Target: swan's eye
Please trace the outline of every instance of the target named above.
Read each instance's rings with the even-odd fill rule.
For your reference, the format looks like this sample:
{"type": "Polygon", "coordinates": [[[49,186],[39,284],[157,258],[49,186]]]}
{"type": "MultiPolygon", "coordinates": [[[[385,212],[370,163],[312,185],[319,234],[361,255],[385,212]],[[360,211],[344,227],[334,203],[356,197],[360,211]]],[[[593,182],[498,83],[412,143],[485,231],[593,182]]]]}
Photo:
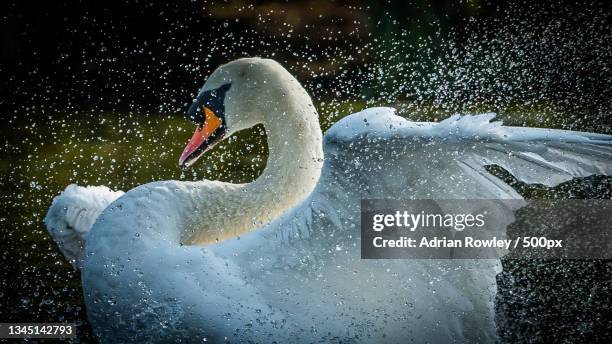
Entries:
{"type": "Polygon", "coordinates": [[[225,101],[227,91],[231,88],[231,84],[225,84],[217,88],[201,91],[190,107],[187,112],[186,117],[199,125],[203,125],[207,115],[207,111],[209,111],[220,119],[224,119],[225,111],[225,101]]]}

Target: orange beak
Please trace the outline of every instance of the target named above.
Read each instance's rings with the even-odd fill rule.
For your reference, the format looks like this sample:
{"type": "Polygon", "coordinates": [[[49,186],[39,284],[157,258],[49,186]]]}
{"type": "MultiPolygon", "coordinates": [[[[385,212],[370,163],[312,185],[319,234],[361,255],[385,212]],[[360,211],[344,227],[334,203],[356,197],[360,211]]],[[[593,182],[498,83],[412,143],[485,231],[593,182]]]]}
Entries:
{"type": "Polygon", "coordinates": [[[203,153],[209,149],[222,138],[223,134],[220,135],[216,134],[217,130],[223,125],[222,120],[211,110],[207,107],[204,107],[204,123],[198,126],[195,132],[180,156],[179,163],[180,167],[190,167],[203,153]]]}

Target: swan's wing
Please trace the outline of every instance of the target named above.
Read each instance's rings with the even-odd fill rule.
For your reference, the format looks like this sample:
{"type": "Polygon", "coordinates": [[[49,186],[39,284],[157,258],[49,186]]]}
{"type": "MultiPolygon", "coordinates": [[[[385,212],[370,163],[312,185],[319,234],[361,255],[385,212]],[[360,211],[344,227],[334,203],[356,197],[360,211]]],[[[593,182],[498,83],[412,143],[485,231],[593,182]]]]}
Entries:
{"type": "Polygon", "coordinates": [[[347,223],[356,224],[360,198],[449,199],[521,199],[520,195],[510,186],[487,171],[486,165],[499,165],[523,182],[553,186],[576,177],[584,177],[595,174],[612,175],[612,136],[599,134],[549,129],[513,127],[503,126],[501,122],[492,122],[494,114],[467,116],[455,115],[441,122],[411,122],[394,114],[393,108],[371,108],[344,118],[325,133],[325,162],[320,180],[314,192],[304,203],[276,221],[274,227],[286,228],[282,235],[288,238],[310,232],[313,227],[312,223],[319,213],[324,213],[330,224],[337,228],[346,227],[347,223]]]}
{"type": "MultiPolygon", "coordinates": [[[[491,113],[473,116],[465,116],[455,115],[439,123],[424,122],[420,123],[411,122],[393,114],[392,108],[373,108],[352,115],[334,125],[326,134],[326,147],[348,157],[363,153],[361,147],[372,146],[372,142],[390,142],[386,149],[399,146],[415,151],[427,150],[427,146],[435,146],[431,156],[424,156],[432,159],[453,156],[452,163],[482,171],[482,166],[494,164],[499,165],[507,170],[520,180],[529,183],[538,183],[553,186],[576,177],[584,177],[594,174],[610,174],[612,170],[612,136],[606,135],[562,130],[503,126],[501,122],[490,122],[496,115],[491,113]]],[[[424,164],[428,161],[420,161],[424,164]]]]}

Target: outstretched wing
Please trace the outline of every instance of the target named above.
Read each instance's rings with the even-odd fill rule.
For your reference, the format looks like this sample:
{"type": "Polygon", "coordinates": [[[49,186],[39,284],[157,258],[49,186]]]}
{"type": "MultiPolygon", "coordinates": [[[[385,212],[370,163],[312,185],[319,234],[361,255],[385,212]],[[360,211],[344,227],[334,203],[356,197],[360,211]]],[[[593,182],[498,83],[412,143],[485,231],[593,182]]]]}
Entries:
{"type": "MultiPolygon", "coordinates": [[[[507,170],[517,178],[527,183],[538,183],[553,186],[576,177],[583,177],[595,174],[610,174],[612,170],[612,136],[563,130],[503,126],[501,122],[490,122],[496,115],[491,113],[473,116],[465,116],[455,115],[439,123],[420,123],[410,122],[393,114],[392,108],[372,108],[350,116],[334,125],[326,134],[326,144],[328,148],[334,147],[333,151],[340,152],[348,157],[367,156],[364,147],[372,148],[371,142],[389,142],[384,149],[397,148],[414,153],[426,152],[417,163],[426,167],[432,159],[450,158],[447,165],[449,169],[455,165],[481,172],[483,166],[494,164],[499,165],[507,170]]],[[[427,168],[434,176],[443,172],[427,168]]]]}
{"type": "Polygon", "coordinates": [[[347,223],[356,224],[360,198],[447,199],[521,199],[520,195],[510,186],[487,171],[486,165],[499,165],[523,182],[553,186],[576,177],[584,177],[595,174],[612,175],[612,136],[606,135],[562,130],[503,126],[501,122],[492,122],[494,114],[467,116],[454,115],[441,122],[411,122],[397,115],[393,108],[371,108],[343,118],[325,133],[325,162],[320,180],[314,193],[301,205],[275,222],[286,222],[282,227],[287,238],[309,232],[312,228],[313,215],[322,211],[335,227],[346,227],[347,223]]]}

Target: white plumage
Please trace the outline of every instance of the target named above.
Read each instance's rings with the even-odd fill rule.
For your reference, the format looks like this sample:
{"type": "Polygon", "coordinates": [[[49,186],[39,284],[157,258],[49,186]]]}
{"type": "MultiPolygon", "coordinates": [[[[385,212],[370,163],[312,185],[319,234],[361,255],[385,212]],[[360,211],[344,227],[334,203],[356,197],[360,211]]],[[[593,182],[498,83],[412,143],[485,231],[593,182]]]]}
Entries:
{"type": "MultiPolygon", "coordinates": [[[[202,89],[211,89],[229,80],[234,84],[226,99],[227,125],[238,130],[263,121],[268,133],[270,157],[264,174],[251,184],[165,181],[146,184],[128,192],[105,209],[86,238],[88,253],[83,261],[82,277],[89,318],[103,342],[167,342],[180,339],[184,342],[218,341],[289,342],[490,342],[496,339],[493,311],[495,277],[500,268],[498,260],[360,260],[359,203],[362,198],[491,199],[521,198],[511,187],[487,172],[484,166],[497,163],[525,182],[551,185],[580,176],[612,173],[612,140],[611,136],[555,130],[506,127],[491,121],[493,115],[453,116],[439,123],[414,123],[395,115],[392,108],[373,108],[348,116],[332,126],[322,141],[316,113],[308,95],[281,66],[270,60],[242,59],[219,68],[202,89]],[[237,116],[251,116],[247,126],[237,116]],[[321,170],[321,145],[326,156],[321,170]]],[[[67,222],[55,205],[65,203],[66,192],[54,201],[47,223],[67,222]]],[[[66,247],[66,237],[78,240],[84,236],[58,236],[59,231],[50,229],[51,234],[66,247]]],[[[499,204],[499,214],[511,221],[512,213],[499,204]]]]}
{"type": "Polygon", "coordinates": [[[82,187],[72,184],[67,186],[60,196],[55,197],[49,210],[44,220],[49,232],[58,244],[63,253],[75,268],[81,267],[83,253],[85,245],[90,229],[99,215],[106,207],[123,194],[122,190],[115,192],[104,186],[90,186],[82,187]]]}

